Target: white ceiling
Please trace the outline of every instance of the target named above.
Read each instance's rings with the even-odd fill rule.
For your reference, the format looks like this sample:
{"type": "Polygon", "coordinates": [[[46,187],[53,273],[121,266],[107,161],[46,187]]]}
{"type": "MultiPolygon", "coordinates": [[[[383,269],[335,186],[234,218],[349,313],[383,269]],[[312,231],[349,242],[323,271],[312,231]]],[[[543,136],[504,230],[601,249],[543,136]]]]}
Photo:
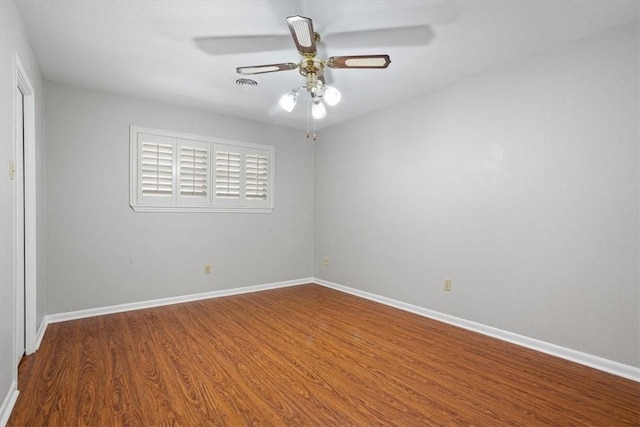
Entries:
{"type": "Polygon", "coordinates": [[[343,93],[342,103],[328,109],[327,117],[316,124],[320,129],[393,104],[565,42],[596,33],[639,17],[638,0],[574,1],[570,0],[448,1],[353,0],[329,1],[202,0],[198,1],[71,1],[18,1],[44,79],[82,87],[204,109],[217,113],[302,129],[307,125],[305,103],[301,101],[292,114],[278,108],[277,101],[282,94],[304,82],[296,70],[254,76],[257,87],[237,86],[235,67],[299,61],[285,21],[286,16],[298,14],[312,18],[315,29],[323,38],[318,52],[327,56],[389,53],[392,62],[389,68],[381,70],[330,70],[326,79],[343,93]],[[211,53],[216,49],[239,46],[244,40],[247,52],[211,53]]]}

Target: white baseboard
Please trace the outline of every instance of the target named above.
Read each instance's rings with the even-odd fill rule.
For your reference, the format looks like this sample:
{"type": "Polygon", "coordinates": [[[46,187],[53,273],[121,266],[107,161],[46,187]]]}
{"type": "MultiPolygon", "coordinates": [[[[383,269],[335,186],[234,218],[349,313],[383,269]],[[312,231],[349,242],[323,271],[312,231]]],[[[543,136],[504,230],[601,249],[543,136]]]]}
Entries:
{"type": "Polygon", "coordinates": [[[35,345],[34,352],[38,350],[44,337],[48,323],[44,317],[37,332],[35,345]]]}
{"type": "Polygon", "coordinates": [[[13,381],[11,386],[0,407],[0,427],[5,427],[9,419],[14,406],[17,400],[19,393],[17,389],[17,385],[16,381],[13,381]]]}
{"type": "Polygon", "coordinates": [[[558,357],[632,380],[640,383],[640,368],[613,361],[528,337],[471,321],[421,307],[316,278],[300,279],[203,293],[145,301],[49,315],[45,316],[37,336],[37,349],[41,342],[48,324],[53,323],[90,317],[193,301],[247,293],[305,284],[314,283],[413,313],[512,343],[558,357]]]}
{"type": "Polygon", "coordinates": [[[333,289],[354,295],[439,321],[512,343],[590,367],[638,382],[640,382],[640,368],[624,364],[564,347],[531,338],[492,327],[446,314],[359,290],[320,279],[314,277],[313,282],[333,289]]]}
{"type": "Polygon", "coordinates": [[[313,283],[313,278],[299,279],[237,288],[194,294],[150,300],[133,303],[128,303],[117,305],[61,313],[44,316],[43,322],[45,330],[47,324],[103,315],[156,307],[174,304],[241,294],[274,289],[304,284],[313,283]]]}

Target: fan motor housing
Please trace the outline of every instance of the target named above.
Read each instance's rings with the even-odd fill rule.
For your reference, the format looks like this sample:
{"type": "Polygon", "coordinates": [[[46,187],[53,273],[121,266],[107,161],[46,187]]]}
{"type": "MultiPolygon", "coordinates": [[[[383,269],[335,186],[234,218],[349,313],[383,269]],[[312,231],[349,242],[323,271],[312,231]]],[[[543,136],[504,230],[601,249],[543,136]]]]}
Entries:
{"type": "Polygon", "coordinates": [[[323,75],[324,69],[324,63],[316,58],[314,57],[308,57],[301,60],[299,64],[299,71],[301,75],[306,76],[309,74],[314,74],[318,76],[323,75]]]}

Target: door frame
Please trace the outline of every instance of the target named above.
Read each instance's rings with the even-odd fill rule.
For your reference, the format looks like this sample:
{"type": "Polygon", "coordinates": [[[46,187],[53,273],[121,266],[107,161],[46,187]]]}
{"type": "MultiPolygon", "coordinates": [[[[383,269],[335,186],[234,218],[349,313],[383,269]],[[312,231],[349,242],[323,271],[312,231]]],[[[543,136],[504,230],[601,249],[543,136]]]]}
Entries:
{"type": "MultiPolygon", "coordinates": [[[[24,316],[25,354],[32,354],[36,349],[36,333],[37,311],[36,286],[36,183],[35,134],[35,91],[17,53],[14,55],[15,85],[22,93],[23,97],[24,148],[18,147],[19,143],[16,139],[15,148],[17,158],[17,150],[24,150],[23,165],[15,165],[23,170],[24,182],[23,189],[15,187],[15,191],[24,191],[24,230],[15,230],[16,235],[14,249],[16,263],[14,271],[14,287],[18,286],[18,274],[24,274],[24,316]],[[18,253],[18,233],[24,233],[24,254],[18,253]]],[[[16,120],[16,101],[14,97],[14,124],[16,120]]],[[[17,216],[20,209],[17,205],[14,213],[17,216]]],[[[17,335],[14,340],[16,347],[18,343],[17,335]]],[[[17,333],[17,324],[13,332],[17,333]]],[[[16,304],[18,293],[16,288],[16,304]]],[[[15,318],[17,322],[24,320],[15,318]]],[[[15,367],[20,362],[16,360],[15,367]]],[[[13,224],[17,223],[16,217],[13,224]]]]}
{"type": "Polygon", "coordinates": [[[26,352],[26,343],[25,332],[26,322],[25,309],[26,305],[25,298],[25,257],[24,196],[24,130],[25,126],[24,113],[24,96],[19,86],[14,88],[15,110],[14,131],[16,140],[15,149],[15,161],[11,168],[11,177],[15,183],[14,203],[16,208],[14,225],[15,231],[15,270],[14,274],[15,282],[16,304],[15,310],[16,316],[16,336],[15,357],[19,361],[26,352]]]}

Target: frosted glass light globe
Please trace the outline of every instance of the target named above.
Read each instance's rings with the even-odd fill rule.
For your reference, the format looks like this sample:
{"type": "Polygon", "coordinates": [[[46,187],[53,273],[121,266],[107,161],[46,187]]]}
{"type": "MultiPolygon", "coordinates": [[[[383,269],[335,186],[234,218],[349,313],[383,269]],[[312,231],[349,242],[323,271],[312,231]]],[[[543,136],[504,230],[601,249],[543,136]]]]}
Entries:
{"type": "Polygon", "coordinates": [[[326,115],[326,109],[323,103],[319,100],[318,101],[314,101],[312,108],[312,115],[314,119],[318,120],[324,118],[326,115]]]}
{"type": "Polygon", "coordinates": [[[291,91],[282,96],[279,101],[279,105],[286,111],[288,112],[292,112],[296,104],[298,95],[296,91],[291,91]]]}
{"type": "Polygon", "coordinates": [[[326,86],[325,88],[323,97],[327,104],[331,106],[335,106],[339,103],[341,99],[341,95],[340,91],[335,88],[331,86],[326,86]]]}

